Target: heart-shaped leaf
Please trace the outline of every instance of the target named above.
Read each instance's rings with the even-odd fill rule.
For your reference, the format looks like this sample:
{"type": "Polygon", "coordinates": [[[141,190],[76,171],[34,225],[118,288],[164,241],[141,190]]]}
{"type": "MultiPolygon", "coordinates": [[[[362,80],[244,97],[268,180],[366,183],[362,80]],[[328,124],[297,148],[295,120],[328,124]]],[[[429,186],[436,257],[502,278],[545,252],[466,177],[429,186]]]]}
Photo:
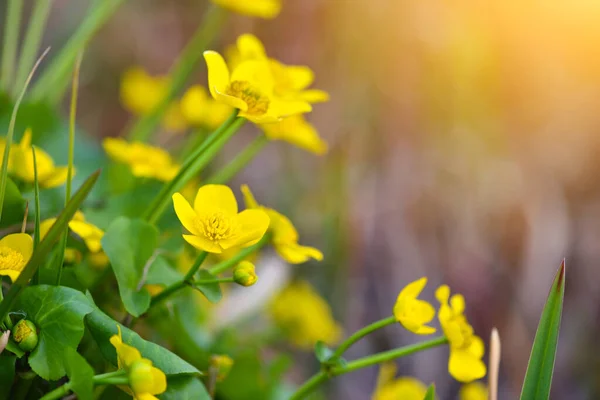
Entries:
{"type": "Polygon", "coordinates": [[[25,288],[15,304],[15,309],[22,311],[26,314],[26,318],[34,323],[38,329],[39,340],[37,346],[29,356],[29,363],[31,367],[38,375],[47,380],[56,380],[66,375],[67,356],[70,349],[76,349],[84,333],[84,325],[83,320],[85,315],[93,311],[93,308],[84,294],[71,288],[42,285],[25,288]]]}
{"type": "Polygon", "coordinates": [[[88,363],[85,358],[80,355],[75,349],[68,348],[66,354],[66,369],[70,384],[70,388],[77,396],[78,400],[93,400],[93,391],[94,383],[93,385],[94,370],[88,363]]]}
{"type": "Polygon", "coordinates": [[[158,237],[158,230],[152,225],[142,220],[119,217],[112,222],[106,231],[102,241],[102,246],[109,259],[116,277],[122,301],[126,309],[132,316],[139,317],[149,308],[151,297],[150,293],[143,287],[144,271],[156,248],[158,237]]]}
{"type": "Polygon", "coordinates": [[[210,400],[211,398],[203,384],[199,380],[198,378],[190,376],[173,376],[168,379],[166,392],[160,395],[160,400],[210,400]]]}
{"type": "MultiPolygon", "coordinates": [[[[215,303],[219,302],[222,297],[222,292],[219,283],[216,282],[212,283],[199,283],[194,283],[194,288],[200,291],[210,302],[215,303]]],[[[200,269],[197,274],[198,281],[209,281],[217,279],[217,277],[208,271],[204,269],[200,269]]]]}

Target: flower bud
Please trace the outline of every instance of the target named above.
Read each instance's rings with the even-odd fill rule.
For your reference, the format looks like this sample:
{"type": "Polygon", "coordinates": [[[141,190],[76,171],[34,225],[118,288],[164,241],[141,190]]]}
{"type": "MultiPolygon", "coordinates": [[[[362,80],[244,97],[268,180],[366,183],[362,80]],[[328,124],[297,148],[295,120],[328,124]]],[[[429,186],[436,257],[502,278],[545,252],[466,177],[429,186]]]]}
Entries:
{"type": "Polygon", "coordinates": [[[153,369],[151,361],[146,359],[140,359],[133,362],[128,373],[130,387],[131,387],[134,393],[143,393],[150,392],[155,385],[155,381],[154,376],[152,371],[153,369]]]}
{"type": "Polygon", "coordinates": [[[20,349],[27,352],[32,351],[36,347],[38,343],[38,339],[37,328],[33,322],[29,320],[22,319],[14,326],[13,335],[12,333],[13,338],[18,345],[20,349]]]}
{"type": "Polygon", "coordinates": [[[234,363],[234,362],[229,356],[225,355],[212,355],[210,361],[210,366],[216,373],[217,377],[217,381],[222,381],[226,378],[230,371],[234,363]]]}
{"type": "Polygon", "coordinates": [[[233,272],[233,277],[235,282],[243,286],[252,286],[257,282],[258,278],[255,272],[255,266],[251,263],[247,261],[241,261],[235,268],[233,272]]]}

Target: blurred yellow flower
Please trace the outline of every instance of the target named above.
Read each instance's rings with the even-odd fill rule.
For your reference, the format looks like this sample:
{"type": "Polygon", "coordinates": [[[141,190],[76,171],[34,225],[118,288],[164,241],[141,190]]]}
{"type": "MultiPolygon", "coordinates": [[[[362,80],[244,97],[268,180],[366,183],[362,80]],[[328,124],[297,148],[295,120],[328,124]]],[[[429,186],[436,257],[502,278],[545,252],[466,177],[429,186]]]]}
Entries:
{"type": "Polygon", "coordinates": [[[283,330],[294,345],[307,350],[312,349],[316,342],[320,340],[329,345],[333,345],[341,339],[342,332],[341,328],[333,318],[330,307],[306,281],[293,283],[275,296],[270,303],[269,311],[273,319],[283,330]]]}
{"type": "Polygon", "coordinates": [[[33,242],[32,237],[24,233],[18,233],[14,234],[9,234],[0,240],[0,275],[8,276],[13,283],[16,280],[30,259],[33,251],[33,242]]]}
{"type": "Polygon", "coordinates": [[[423,383],[416,379],[411,377],[399,377],[394,379],[396,372],[396,367],[394,363],[385,363],[380,366],[376,389],[372,396],[371,400],[423,400],[427,391],[427,387],[423,383]]]}
{"type": "Polygon", "coordinates": [[[154,395],[160,394],[166,391],[167,386],[166,375],[159,369],[153,366],[152,362],[148,359],[142,358],[141,354],[138,349],[123,343],[120,326],[118,326],[118,335],[113,335],[110,339],[110,343],[116,348],[119,369],[124,369],[128,374],[130,394],[137,400],[159,400],[154,395]]]}
{"type": "Polygon", "coordinates": [[[260,127],[263,131],[266,137],[271,140],[282,140],[290,143],[300,148],[318,155],[326,154],[328,148],[327,144],[319,135],[314,126],[307,122],[302,115],[295,115],[284,119],[279,122],[267,124],[261,124],[260,127]]]}
{"type": "Polygon", "coordinates": [[[242,185],[241,190],[243,194],[245,202],[247,208],[264,210],[269,217],[271,222],[268,230],[272,233],[272,243],[277,253],[286,261],[292,264],[298,264],[306,262],[311,258],[320,261],[323,259],[323,254],[317,249],[312,247],[299,245],[298,242],[299,236],[297,231],[292,223],[287,217],[272,209],[258,204],[248,186],[242,185]]]}
{"type": "Polygon", "coordinates": [[[217,128],[231,115],[233,108],[226,104],[218,102],[209,96],[207,90],[203,87],[199,85],[194,85],[187,90],[180,101],[182,114],[188,123],[195,126],[202,126],[212,130],[217,128]]]}
{"type": "Polygon", "coordinates": [[[215,370],[216,374],[216,378],[218,382],[223,381],[227,377],[233,366],[234,362],[232,358],[226,355],[212,355],[210,358],[210,367],[215,370]]]}
{"type": "Polygon", "coordinates": [[[409,284],[400,292],[393,310],[394,315],[397,321],[401,323],[406,329],[416,334],[424,335],[434,333],[436,329],[427,325],[435,316],[435,310],[433,306],[426,301],[417,298],[427,283],[427,278],[424,277],[409,284]]]}
{"type": "Polygon", "coordinates": [[[480,382],[472,382],[462,386],[459,392],[459,400],[488,400],[488,390],[486,386],[480,382]]]}
{"type": "Polygon", "coordinates": [[[172,180],[177,174],[179,170],[179,166],[165,150],[139,142],[133,142],[129,143],[125,139],[108,137],[104,139],[103,146],[109,157],[118,162],[126,164],[130,167],[133,175],[137,177],[148,178],[152,178],[166,182],[172,180]]]}
{"type": "MultiPolygon", "coordinates": [[[[34,172],[34,162],[31,141],[32,131],[27,129],[18,145],[11,147],[9,158],[9,172],[21,180],[28,183],[33,183],[35,175],[34,172]]],[[[56,167],[53,160],[50,155],[38,147],[35,150],[39,186],[45,188],[51,188],[59,186],[66,182],[67,176],[67,167],[56,167]]],[[[4,148],[4,141],[1,147],[4,148]]]]}
{"type": "Polygon", "coordinates": [[[281,12],[282,0],[211,0],[216,4],[230,10],[244,15],[269,19],[276,17],[281,12]]]}
{"type": "Polygon", "coordinates": [[[275,122],[288,116],[312,111],[310,104],[304,101],[290,100],[282,100],[273,94],[274,86],[274,81],[270,70],[264,62],[251,60],[242,62],[230,73],[229,69],[223,58],[219,53],[207,50],[204,54],[208,69],[209,90],[213,98],[218,101],[240,110],[239,115],[257,124],[275,122]]]}
{"type": "Polygon", "coordinates": [[[104,231],[92,224],[86,221],[82,213],[79,219],[74,218],[70,221],[68,225],[70,229],[82,239],[91,253],[96,253],[100,252],[102,248],[101,241],[104,235],[104,231]]]}
{"type": "Polygon", "coordinates": [[[263,210],[245,210],[238,214],[238,206],[234,195],[230,188],[224,185],[206,185],[199,188],[195,199],[193,208],[180,193],[174,193],[173,198],[175,211],[182,224],[191,234],[184,234],[183,238],[194,247],[212,253],[220,253],[229,248],[240,246],[246,247],[256,243],[262,238],[269,226],[269,217],[263,210]]]}
{"type": "Polygon", "coordinates": [[[286,65],[277,60],[268,57],[264,46],[260,40],[255,36],[251,34],[242,34],[237,38],[236,46],[227,52],[229,63],[229,67],[233,70],[239,65],[246,61],[257,61],[262,62],[269,71],[271,75],[274,95],[282,99],[304,101],[310,103],[318,103],[330,100],[327,92],[316,89],[306,89],[314,82],[314,73],[309,67],[300,65],[286,65]]]}
{"type": "Polygon", "coordinates": [[[470,382],[483,377],[486,373],[486,367],[482,360],[484,353],[484,344],[481,338],[475,335],[472,327],[468,322],[464,314],[465,306],[465,301],[463,296],[459,294],[455,294],[450,299],[450,288],[446,285],[442,285],[436,291],[435,295],[440,303],[440,307],[438,313],[438,318],[445,335],[449,341],[450,353],[448,366],[449,372],[455,379],[461,382],[470,382]]]}
{"type": "MultiPolygon", "coordinates": [[[[164,76],[153,77],[140,67],[134,67],[125,71],[121,80],[120,95],[121,101],[124,107],[135,115],[142,115],[150,113],[158,104],[166,93],[168,89],[169,81],[168,77],[164,76]]],[[[184,119],[178,104],[174,102],[170,105],[162,122],[163,125],[166,129],[177,132],[184,130],[186,126],[184,119]]]]}

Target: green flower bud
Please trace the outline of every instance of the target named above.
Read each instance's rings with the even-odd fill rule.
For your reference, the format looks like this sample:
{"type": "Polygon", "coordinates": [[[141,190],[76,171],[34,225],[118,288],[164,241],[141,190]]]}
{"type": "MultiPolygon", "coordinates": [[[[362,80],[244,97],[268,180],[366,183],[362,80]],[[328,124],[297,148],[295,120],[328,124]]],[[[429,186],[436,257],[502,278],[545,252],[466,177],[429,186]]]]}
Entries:
{"type": "Polygon", "coordinates": [[[242,261],[234,268],[233,275],[234,281],[240,285],[245,286],[252,286],[257,282],[258,278],[255,272],[255,266],[251,263],[247,261],[242,261]]]}
{"type": "Polygon", "coordinates": [[[33,322],[29,320],[22,319],[15,325],[13,331],[12,335],[14,340],[18,345],[20,349],[26,352],[32,351],[36,347],[38,343],[38,339],[37,328],[33,322]]]}
{"type": "Polygon", "coordinates": [[[213,371],[215,371],[216,375],[217,381],[222,381],[226,378],[230,371],[234,363],[234,362],[229,356],[225,355],[212,355],[210,359],[210,366],[213,371]]]}

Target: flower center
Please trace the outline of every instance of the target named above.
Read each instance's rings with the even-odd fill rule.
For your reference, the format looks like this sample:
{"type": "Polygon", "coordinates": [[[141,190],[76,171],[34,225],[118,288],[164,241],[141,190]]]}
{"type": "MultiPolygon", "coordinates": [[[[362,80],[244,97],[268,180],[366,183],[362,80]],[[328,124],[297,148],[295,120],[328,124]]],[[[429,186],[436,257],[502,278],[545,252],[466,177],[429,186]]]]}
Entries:
{"type": "Polygon", "coordinates": [[[214,242],[229,238],[234,235],[236,229],[236,225],[233,219],[229,216],[222,212],[215,212],[203,218],[196,219],[196,222],[198,229],[205,237],[214,242]]]}
{"type": "Polygon", "coordinates": [[[248,107],[246,114],[258,116],[265,114],[269,107],[270,100],[258,91],[247,81],[232,81],[226,91],[226,94],[239,98],[245,102],[248,107]]]}
{"type": "Polygon", "coordinates": [[[25,262],[23,255],[19,252],[8,247],[0,247],[0,270],[9,270],[20,271],[23,269],[25,262]]]}

